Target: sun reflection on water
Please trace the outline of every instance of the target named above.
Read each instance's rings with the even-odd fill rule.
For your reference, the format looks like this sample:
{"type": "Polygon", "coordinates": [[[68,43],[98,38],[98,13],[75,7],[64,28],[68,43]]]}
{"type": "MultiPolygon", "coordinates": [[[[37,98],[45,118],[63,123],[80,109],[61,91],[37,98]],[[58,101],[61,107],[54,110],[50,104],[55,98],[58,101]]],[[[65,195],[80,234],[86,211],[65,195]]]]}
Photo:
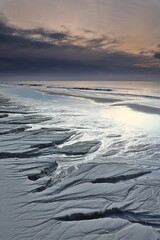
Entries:
{"type": "Polygon", "coordinates": [[[101,113],[103,118],[104,117],[111,117],[113,121],[118,122],[124,126],[124,127],[129,129],[131,128],[135,128],[144,130],[149,131],[160,132],[160,115],[146,113],[144,112],[140,112],[133,110],[128,107],[124,106],[119,106],[121,107],[115,107],[109,110],[110,109],[105,110],[105,108],[101,113]]]}

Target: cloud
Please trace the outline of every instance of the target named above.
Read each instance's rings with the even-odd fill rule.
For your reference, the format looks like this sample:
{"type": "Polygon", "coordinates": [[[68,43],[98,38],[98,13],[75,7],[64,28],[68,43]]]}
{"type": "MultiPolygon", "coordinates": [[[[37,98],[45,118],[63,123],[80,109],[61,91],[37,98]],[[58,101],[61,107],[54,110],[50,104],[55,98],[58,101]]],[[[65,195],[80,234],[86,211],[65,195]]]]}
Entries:
{"type": "Polygon", "coordinates": [[[160,59],[160,52],[156,52],[154,55],[154,56],[156,59],[160,59]]]}
{"type": "Polygon", "coordinates": [[[13,50],[14,48],[18,49],[16,48],[46,48],[51,47],[51,44],[48,42],[40,41],[36,41],[28,37],[29,34],[33,33],[33,31],[29,31],[21,30],[7,26],[4,22],[0,22],[0,37],[1,51],[3,51],[3,49],[9,50],[9,49],[13,50]]]}
{"type": "MultiPolygon", "coordinates": [[[[83,31],[83,35],[77,35],[72,33],[66,29],[63,31],[49,31],[46,29],[41,28],[31,29],[21,29],[14,26],[9,26],[7,22],[3,19],[0,23],[0,73],[39,73],[43,72],[52,73],[63,73],[67,72],[82,73],[126,73],[149,72],[160,72],[158,68],[153,66],[154,64],[154,58],[141,55],[135,55],[113,49],[121,44],[119,39],[113,39],[108,36],[102,35],[98,36],[96,33],[92,32],[91,36],[83,31]]],[[[154,57],[159,59],[157,52],[154,57]]]]}

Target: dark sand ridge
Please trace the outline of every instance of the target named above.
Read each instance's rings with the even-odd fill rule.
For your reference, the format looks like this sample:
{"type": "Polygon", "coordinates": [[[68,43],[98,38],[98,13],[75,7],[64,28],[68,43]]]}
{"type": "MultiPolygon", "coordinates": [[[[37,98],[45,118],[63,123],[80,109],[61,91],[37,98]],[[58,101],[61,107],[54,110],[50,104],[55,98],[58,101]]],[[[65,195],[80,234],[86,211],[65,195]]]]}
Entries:
{"type": "Polygon", "coordinates": [[[151,106],[144,105],[140,104],[132,103],[121,103],[119,104],[114,104],[111,106],[126,106],[135,111],[146,113],[153,114],[160,114],[160,108],[151,106]]]}
{"type": "Polygon", "coordinates": [[[98,103],[109,103],[120,102],[124,100],[111,98],[95,97],[88,96],[76,95],[68,93],[60,93],[56,92],[44,91],[40,91],[46,94],[53,95],[57,95],[64,96],[73,97],[87,99],[92,100],[98,103]]]}

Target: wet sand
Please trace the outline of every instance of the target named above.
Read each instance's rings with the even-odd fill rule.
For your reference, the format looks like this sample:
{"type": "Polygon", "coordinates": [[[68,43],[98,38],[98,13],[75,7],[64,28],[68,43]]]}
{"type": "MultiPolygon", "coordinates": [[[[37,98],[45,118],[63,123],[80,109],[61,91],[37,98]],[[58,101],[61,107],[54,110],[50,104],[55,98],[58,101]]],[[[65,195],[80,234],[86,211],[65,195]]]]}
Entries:
{"type": "Polygon", "coordinates": [[[47,91],[40,91],[46,94],[53,95],[65,96],[79,98],[88,99],[93,101],[97,103],[113,103],[112,106],[126,106],[135,111],[151,114],[160,114],[160,108],[151,106],[144,105],[140,104],[132,103],[122,103],[123,101],[124,100],[111,98],[98,97],[84,96],[71,94],[69,93],[62,93],[47,91]],[[118,103],[119,102],[121,103],[118,103]]]}

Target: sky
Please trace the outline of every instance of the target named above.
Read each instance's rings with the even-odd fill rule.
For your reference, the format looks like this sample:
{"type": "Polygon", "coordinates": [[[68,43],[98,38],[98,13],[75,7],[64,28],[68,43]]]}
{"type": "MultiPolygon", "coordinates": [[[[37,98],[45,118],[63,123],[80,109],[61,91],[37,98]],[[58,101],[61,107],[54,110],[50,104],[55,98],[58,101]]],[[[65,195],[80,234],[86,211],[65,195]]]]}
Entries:
{"type": "Polygon", "coordinates": [[[159,80],[160,76],[160,0],[61,0],[0,0],[0,75],[4,76],[33,75],[68,76],[98,76],[122,75],[131,76],[137,76],[141,75],[154,77],[159,80]]]}

